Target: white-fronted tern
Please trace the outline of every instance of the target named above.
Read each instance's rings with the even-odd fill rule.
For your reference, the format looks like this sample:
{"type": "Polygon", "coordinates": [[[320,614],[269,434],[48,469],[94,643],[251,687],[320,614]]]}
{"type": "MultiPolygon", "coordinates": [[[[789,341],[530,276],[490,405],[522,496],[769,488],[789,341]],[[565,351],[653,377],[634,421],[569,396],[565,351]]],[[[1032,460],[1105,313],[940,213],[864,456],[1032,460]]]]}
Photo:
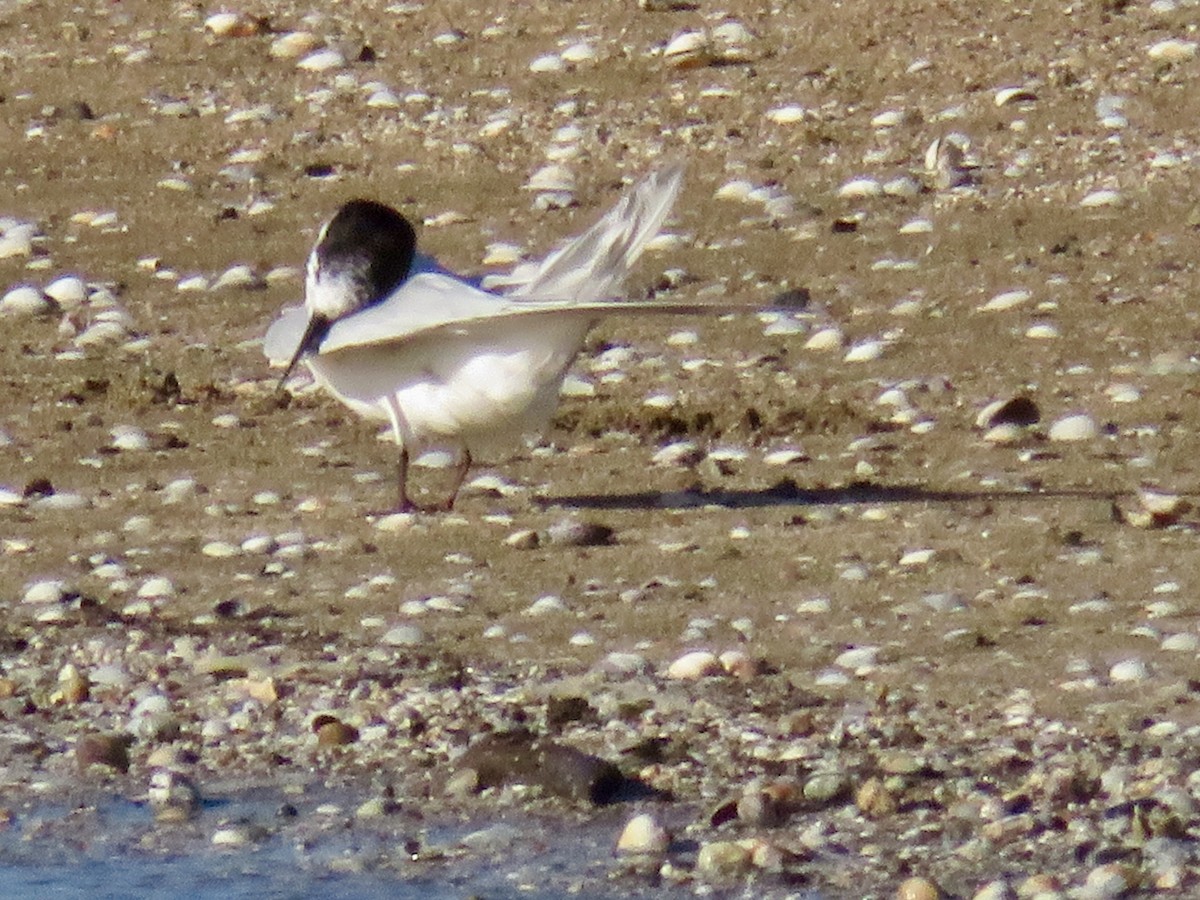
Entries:
{"type": "Polygon", "coordinates": [[[617,299],[621,284],[649,242],[656,236],[680,192],[684,166],[672,163],[655,170],[631,188],[595,225],[522,275],[518,269],[498,294],[458,277],[416,251],[413,228],[397,210],[371,200],[355,200],[345,204],[321,230],[308,260],[304,306],[285,310],[268,329],[263,348],[270,361],[287,364],[280,386],[301,360],[319,383],[363,417],[389,422],[399,450],[397,510],[416,509],[406,490],[411,455],[437,449],[449,451],[457,462],[453,487],[440,509],[451,509],[472,461],[511,449],[525,436],[538,433],[548,424],[558,401],[561,385],[590,328],[606,315],[631,314],[752,312],[758,308],[726,302],[629,301],[617,299]]]}

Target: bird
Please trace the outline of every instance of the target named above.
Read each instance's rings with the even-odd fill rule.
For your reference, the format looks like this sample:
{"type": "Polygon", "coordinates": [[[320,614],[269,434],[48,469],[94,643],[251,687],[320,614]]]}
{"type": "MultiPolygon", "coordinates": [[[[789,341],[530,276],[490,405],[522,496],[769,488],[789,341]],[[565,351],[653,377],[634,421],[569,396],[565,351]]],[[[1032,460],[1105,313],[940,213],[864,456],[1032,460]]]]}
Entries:
{"type": "Polygon", "coordinates": [[[554,413],[565,376],[594,324],[610,315],[750,312],[761,308],[723,301],[620,300],[621,285],[651,240],[656,237],[682,189],[684,164],[673,162],[657,167],[630,188],[594,225],[537,264],[523,266],[499,280],[499,288],[457,275],[417,249],[414,228],[398,210],[374,200],[354,199],[342,205],[320,231],[306,264],[304,306],[284,310],[268,328],[262,347],[270,362],[285,365],[279,388],[302,361],[318,383],[362,417],[389,423],[398,449],[396,512],[451,510],[473,461],[511,452],[524,438],[544,431],[554,413]],[[449,451],[455,463],[451,491],[439,504],[417,505],[407,490],[410,459],[429,450],[449,451]]]}

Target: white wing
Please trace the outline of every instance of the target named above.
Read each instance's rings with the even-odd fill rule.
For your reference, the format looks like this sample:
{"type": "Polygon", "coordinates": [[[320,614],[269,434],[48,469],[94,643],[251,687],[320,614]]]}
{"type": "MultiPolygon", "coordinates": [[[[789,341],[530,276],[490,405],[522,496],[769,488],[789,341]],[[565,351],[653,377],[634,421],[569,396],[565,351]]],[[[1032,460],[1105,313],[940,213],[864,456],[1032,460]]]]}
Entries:
{"type": "Polygon", "coordinates": [[[684,172],[683,163],[671,163],[653,172],[626,192],[614,207],[589,229],[547,257],[526,280],[511,291],[511,295],[541,299],[570,297],[581,303],[617,296],[621,285],[649,242],[658,234],[681,189],[684,172]]]}

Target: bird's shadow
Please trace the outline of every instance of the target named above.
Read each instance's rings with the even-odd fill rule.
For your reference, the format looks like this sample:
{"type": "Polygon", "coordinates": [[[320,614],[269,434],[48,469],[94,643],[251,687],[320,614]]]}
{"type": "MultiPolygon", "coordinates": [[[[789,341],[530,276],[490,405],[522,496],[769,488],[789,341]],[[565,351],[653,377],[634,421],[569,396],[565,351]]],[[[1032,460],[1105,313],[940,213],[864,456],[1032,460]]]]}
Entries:
{"type": "Polygon", "coordinates": [[[890,485],[856,482],[843,486],[826,488],[802,488],[789,478],[764,489],[753,490],[696,488],[677,491],[644,491],[596,494],[558,494],[534,498],[534,502],[543,507],[555,506],[580,509],[605,510],[640,509],[683,509],[712,506],[734,509],[822,506],[886,503],[952,503],[1070,499],[1115,501],[1123,492],[1074,488],[1041,488],[1025,490],[944,490],[915,485],[890,485]]]}

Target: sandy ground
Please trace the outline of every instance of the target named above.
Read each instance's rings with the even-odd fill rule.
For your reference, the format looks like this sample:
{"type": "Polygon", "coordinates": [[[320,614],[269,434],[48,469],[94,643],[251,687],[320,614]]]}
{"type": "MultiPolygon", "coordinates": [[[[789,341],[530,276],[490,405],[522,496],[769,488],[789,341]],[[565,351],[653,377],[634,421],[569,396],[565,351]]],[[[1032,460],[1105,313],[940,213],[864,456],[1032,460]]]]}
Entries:
{"type": "MultiPolygon", "coordinates": [[[[247,3],[247,35],[217,35],[204,21],[217,8],[147,2],[0,3],[0,214],[38,226],[31,249],[0,260],[0,291],[76,273],[92,286],[78,308],[0,318],[0,483],[13,493],[0,515],[7,691],[51,712],[31,731],[69,735],[47,746],[49,772],[66,771],[73,728],[125,728],[136,692],[67,710],[53,695],[61,667],[127,666],[135,683],[171,680],[123,658],[121,636],[174,662],[188,633],[228,654],[288,646],[281,685],[340,659],[365,659],[395,625],[417,625],[416,648],[381,645],[395,670],[394,699],[424,679],[421,659],[474,680],[554,693],[619,651],[637,652],[657,674],[688,650],[743,651],[765,672],[677,688],[656,675],[654,691],[687,692],[687,710],[732,747],[754,729],[738,713],[776,720],[798,706],[817,708],[815,732],[876,708],[956,738],[952,766],[982,782],[971,749],[1009,741],[1036,766],[1029,735],[1050,734],[1132,769],[1156,753],[1182,760],[1198,716],[1196,519],[1185,503],[1196,487],[1197,181],[1195,7],[1186,3],[728,4],[659,11],[630,3],[525,3],[493,17],[477,3],[341,3],[325,15],[293,3],[247,3]],[[418,223],[423,246],[460,271],[481,272],[489,243],[513,241],[534,257],[587,224],[660,157],[687,159],[688,180],[669,230],[682,238],[647,256],[629,288],[685,298],[717,292],[756,305],[787,289],[809,289],[817,313],[778,334],[753,315],[722,321],[607,321],[592,335],[576,370],[595,396],[566,398],[542,448],[489,462],[452,514],[381,523],[366,513],[392,501],[393,447],[301,378],[282,397],[256,343],[279,308],[300,299],[303,262],[319,225],[346,198],[368,195],[396,205],[418,223]],[[749,37],[682,67],[661,52],[675,34],[740,21],[749,37]],[[541,211],[523,184],[557,152],[578,180],[572,207],[541,211]],[[346,61],[315,73],[269,51],[281,33],[309,30],[346,61]],[[613,528],[611,544],[586,547],[505,540],[572,520],[613,528]],[[1039,421],[986,437],[976,418],[990,401],[1032,398],[1039,421]],[[127,315],[128,334],[79,348],[77,338],[101,313],[101,286],[127,315]],[[65,619],[26,599],[29,584],[63,581],[65,619]],[[596,54],[547,73],[529,64],[582,41],[596,54]],[[966,148],[961,167],[926,168],[927,148],[937,139],[966,148]],[[780,206],[722,197],[738,179],[791,199],[780,206]],[[211,285],[234,265],[251,266],[253,285],[180,290],[195,275],[211,285]],[[689,465],[651,464],[660,447],[685,439],[701,448],[689,465]],[[1051,440],[1056,421],[1085,414],[1081,440],[1051,440]],[[112,428],[141,428],[147,449],[115,449],[112,428]],[[1143,488],[1184,496],[1152,521],[1143,488]],[[614,378],[598,364],[612,347],[628,348],[614,378]],[[81,505],[42,503],[43,479],[81,505]],[[806,346],[826,326],[841,332],[834,349],[806,346]],[[566,610],[530,616],[531,603],[556,596],[566,610]],[[385,86],[395,102],[366,103],[385,86]]],[[[299,691],[278,715],[302,741],[312,712],[332,700],[299,691]]],[[[965,894],[1015,869],[959,860],[954,889],[965,894]]],[[[871,860],[872,891],[890,890],[913,866],[889,853],[871,860]]],[[[1071,883],[1105,860],[1068,854],[1033,866],[1071,883]]],[[[746,780],[788,771],[768,754],[739,756],[746,780]]],[[[712,798],[679,772],[661,776],[687,800],[712,798]]],[[[200,767],[220,765],[215,736],[196,740],[200,767]]],[[[445,472],[417,470],[417,486],[440,492],[445,472]]],[[[365,721],[347,675],[339,702],[365,721]]],[[[134,767],[148,765],[153,740],[134,747],[134,767]]],[[[1166,776],[1181,784],[1193,767],[1184,760],[1166,776]]]]}

